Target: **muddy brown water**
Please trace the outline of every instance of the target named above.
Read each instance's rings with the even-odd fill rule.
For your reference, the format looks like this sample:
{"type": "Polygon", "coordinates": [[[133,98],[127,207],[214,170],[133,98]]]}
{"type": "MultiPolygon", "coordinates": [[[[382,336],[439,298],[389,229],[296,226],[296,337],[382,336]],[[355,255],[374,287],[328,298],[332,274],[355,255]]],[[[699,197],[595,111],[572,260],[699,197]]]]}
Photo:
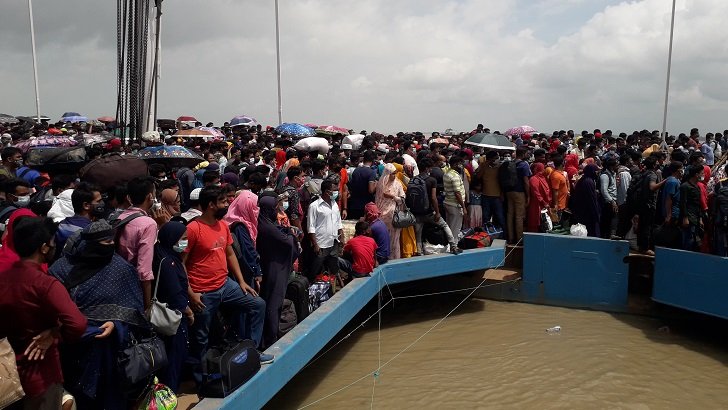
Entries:
{"type": "Polygon", "coordinates": [[[466,409],[485,408],[554,409],[558,408],[699,409],[728,408],[728,331],[713,332],[712,326],[725,327],[725,321],[711,321],[706,324],[673,324],[655,318],[526,304],[474,299],[467,301],[451,316],[412,347],[380,370],[377,377],[367,375],[389,360],[424,333],[460,301],[462,296],[416,298],[398,302],[382,311],[381,334],[376,317],[293,378],[266,406],[270,409],[365,409],[466,409]],[[558,325],[562,327],[558,334],[548,334],[545,329],[558,325]],[[361,381],[343,388],[363,376],[361,381]]]}

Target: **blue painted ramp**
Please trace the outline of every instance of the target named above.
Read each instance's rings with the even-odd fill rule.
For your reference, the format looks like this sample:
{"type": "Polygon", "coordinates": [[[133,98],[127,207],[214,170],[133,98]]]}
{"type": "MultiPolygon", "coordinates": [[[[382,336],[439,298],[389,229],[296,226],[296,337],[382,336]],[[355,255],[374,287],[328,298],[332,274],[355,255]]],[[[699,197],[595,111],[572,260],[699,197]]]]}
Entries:
{"type": "Polygon", "coordinates": [[[609,310],[622,310],[627,307],[628,291],[628,265],[622,261],[629,252],[628,242],[591,238],[545,234],[524,234],[524,257],[521,296],[522,300],[529,302],[574,307],[585,307],[609,310]]]}
{"type": "Polygon", "coordinates": [[[346,286],[266,351],[276,356],[274,363],[265,366],[249,381],[230,396],[224,399],[204,399],[194,409],[257,409],[262,407],[328,343],[386,284],[394,284],[449,275],[458,273],[497,267],[501,265],[505,256],[504,248],[496,245],[499,241],[493,247],[467,251],[459,255],[444,254],[392,261],[376,269],[370,278],[356,279],[346,286]]]}
{"type": "Polygon", "coordinates": [[[680,250],[661,248],[657,248],[656,252],[653,291],[653,300],[662,303],[692,311],[728,319],[728,258],[680,250]]]}

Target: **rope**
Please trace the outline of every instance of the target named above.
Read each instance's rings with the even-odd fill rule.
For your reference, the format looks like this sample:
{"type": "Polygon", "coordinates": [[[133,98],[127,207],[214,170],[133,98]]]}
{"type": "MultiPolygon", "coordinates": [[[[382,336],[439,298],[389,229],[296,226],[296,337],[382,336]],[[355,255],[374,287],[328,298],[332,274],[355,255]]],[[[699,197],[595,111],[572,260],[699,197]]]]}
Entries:
{"type": "MultiPolygon", "coordinates": [[[[371,400],[371,408],[373,408],[376,379],[380,376],[380,371],[404,353],[414,346],[449,317],[464,303],[474,294],[477,289],[493,286],[516,282],[518,279],[487,285],[484,283],[489,279],[486,274],[478,286],[464,289],[401,297],[393,297],[389,301],[343,338],[305,366],[302,370],[321,358],[332,349],[359,329],[370,319],[375,315],[379,315],[379,327],[378,331],[379,353],[379,364],[377,369],[366,374],[345,386],[314,401],[304,405],[299,409],[305,409],[339,393],[360,382],[370,376],[374,376],[371,400]],[[456,291],[469,290],[471,291],[452,309],[442,318],[411,343],[383,364],[381,362],[381,310],[387,305],[396,299],[400,299],[429,296],[440,294],[458,292],[456,291]]],[[[506,254],[503,259],[498,265],[502,266],[510,254],[514,251],[516,246],[520,245],[522,239],[519,239],[515,246],[506,254]]],[[[385,278],[385,287],[390,288],[385,278]]]]}

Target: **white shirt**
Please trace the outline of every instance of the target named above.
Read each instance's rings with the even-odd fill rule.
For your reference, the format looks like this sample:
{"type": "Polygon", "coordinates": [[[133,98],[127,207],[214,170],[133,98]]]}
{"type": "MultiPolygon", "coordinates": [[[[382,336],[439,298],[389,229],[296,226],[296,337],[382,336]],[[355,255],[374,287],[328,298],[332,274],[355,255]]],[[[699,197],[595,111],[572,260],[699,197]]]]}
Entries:
{"type": "Polygon", "coordinates": [[[318,246],[322,249],[329,248],[334,246],[334,241],[338,239],[338,233],[343,227],[338,206],[336,202],[330,203],[325,201],[321,198],[311,203],[308,209],[308,219],[307,228],[309,233],[314,233],[318,246]]]}

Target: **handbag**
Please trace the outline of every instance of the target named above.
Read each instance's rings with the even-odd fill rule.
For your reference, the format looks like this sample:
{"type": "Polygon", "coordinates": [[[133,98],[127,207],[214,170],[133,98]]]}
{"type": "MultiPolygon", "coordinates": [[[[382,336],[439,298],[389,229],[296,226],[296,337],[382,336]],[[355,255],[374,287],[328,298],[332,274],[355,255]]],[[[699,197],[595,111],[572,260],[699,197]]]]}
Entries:
{"type": "Polygon", "coordinates": [[[130,386],[146,379],[154,373],[167,365],[168,361],[165,348],[163,341],[154,335],[138,342],[132,334],[131,345],[125,349],[121,351],[118,361],[118,367],[121,372],[123,378],[130,386]]]}
{"type": "Polygon", "coordinates": [[[540,213],[541,219],[539,229],[540,227],[540,232],[544,233],[549,232],[553,230],[553,223],[551,218],[547,209],[542,209],[540,213]]]}
{"type": "Polygon", "coordinates": [[[4,408],[24,397],[25,394],[22,387],[19,376],[16,363],[16,357],[12,347],[6,337],[0,340],[0,382],[0,408],[4,408]]]}
{"type": "Polygon", "coordinates": [[[146,316],[157,333],[167,336],[171,336],[176,334],[182,318],[182,313],[177,310],[170,309],[167,304],[157,300],[157,294],[161,272],[162,264],[165,258],[160,261],[159,269],[158,269],[155,287],[150,306],[146,312],[146,316]]]}
{"type": "Polygon", "coordinates": [[[400,209],[396,210],[393,216],[392,225],[396,228],[405,228],[416,225],[416,218],[409,210],[404,204],[400,209]]]}

